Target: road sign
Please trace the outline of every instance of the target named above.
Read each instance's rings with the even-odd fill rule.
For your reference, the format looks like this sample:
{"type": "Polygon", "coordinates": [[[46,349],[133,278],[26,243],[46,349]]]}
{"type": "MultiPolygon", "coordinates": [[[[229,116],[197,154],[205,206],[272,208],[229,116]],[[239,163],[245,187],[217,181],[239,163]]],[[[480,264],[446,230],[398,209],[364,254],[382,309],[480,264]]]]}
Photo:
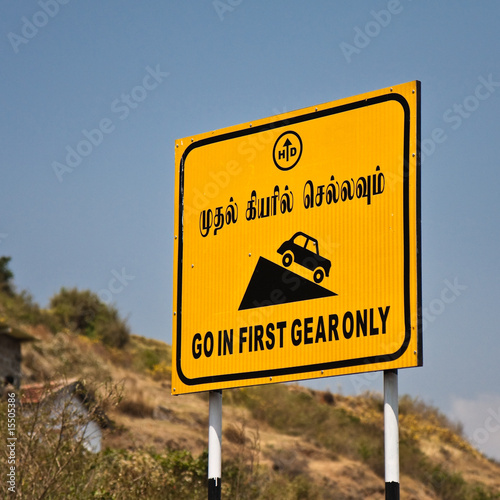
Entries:
{"type": "Polygon", "coordinates": [[[420,82],[413,82],[176,141],[176,175],[174,277],[173,363],[172,392],[177,394],[361,372],[418,366],[422,364],[421,322],[419,129],[420,125],[420,82]]]}

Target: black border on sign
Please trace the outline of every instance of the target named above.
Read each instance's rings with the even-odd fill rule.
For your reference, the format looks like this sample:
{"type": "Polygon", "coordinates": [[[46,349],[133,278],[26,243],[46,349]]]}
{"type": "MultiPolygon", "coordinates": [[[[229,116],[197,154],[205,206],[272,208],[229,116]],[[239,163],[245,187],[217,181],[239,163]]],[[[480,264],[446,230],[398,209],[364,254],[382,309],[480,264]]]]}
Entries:
{"type": "Polygon", "coordinates": [[[421,94],[421,81],[416,81],[417,102],[416,105],[416,119],[417,149],[416,153],[417,157],[416,170],[416,209],[417,225],[416,229],[417,233],[417,318],[417,353],[418,357],[417,362],[419,367],[423,365],[423,337],[421,316],[422,312],[422,255],[421,251],[422,247],[421,238],[421,146],[421,102],[420,98],[421,94]]]}
{"type": "MultiPolygon", "coordinates": [[[[177,373],[181,381],[188,386],[193,386],[221,382],[251,380],[287,375],[302,374],[313,372],[394,361],[404,354],[409,344],[411,337],[410,261],[409,202],[410,120],[410,108],[406,99],[399,93],[390,93],[354,102],[256,126],[205,138],[189,145],[184,152],[180,161],[179,186],[179,203],[177,301],[177,326],[176,361],[177,373]],[[183,248],[183,237],[184,181],[186,158],[193,149],[219,142],[262,132],[266,130],[292,126],[295,124],[389,101],[395,101],[402,105],[404,112],[403,196],[404,244],[404,298],[405,336],[402,346],[392,354],[379,355],[367,357],[282,368],[189,378],[184,375],[181,365],[182,288],[183,248]]],[[[417,334],[418,366],[422,366],[421,280],[421,222],[420,175],[420,82],[416,81],[417,103],[416,111],[417,139],[416,165],[417,241],[417,334]]]]}

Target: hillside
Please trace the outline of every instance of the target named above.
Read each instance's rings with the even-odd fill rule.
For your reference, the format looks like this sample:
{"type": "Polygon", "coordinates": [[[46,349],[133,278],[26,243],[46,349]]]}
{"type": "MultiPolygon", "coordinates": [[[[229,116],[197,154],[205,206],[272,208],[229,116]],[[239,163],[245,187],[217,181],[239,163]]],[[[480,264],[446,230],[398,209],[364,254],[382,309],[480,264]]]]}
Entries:
{"type": "MultiPolygon", "coordinates": [[[[383,402],[380,395],[373,394],[351,397],[315,391],[296,385],[278,384],[225,391],[223,397],[223,498],[240,499],[384,499],[383,432],[383,402]]],[[[133,335],[123,348],[111,347],[69,331],[53,333],[43,326],[25,326],[26,330],[40,340],[23,346],[23,363],[24,383],[54,379],[76,377],[101,390],[113,387],[121,392],[120,401],[106,405],[106,413],[114,424],[105,430],[102,457],[112,461],[111,481],[99,486],[100,496],[94,492],[92,498],[135,498],[132,483],[141,489],[143,498],[204,498],[208,415],[208,399],[206,394],[170,396],[170,347],[164,343],[133,335]],[[161,484],[164,494],[155,493],[152,484],[161,484]],[[169,481],[161,474],[170,467],[169,481]]],[[[403,396],[400,403],[401,498],[420,500],[443,499],[500,499],[500,465],[484,457],[463,438],[457,425],[452,424],[436,409],[420,401],[403,396]]]]}

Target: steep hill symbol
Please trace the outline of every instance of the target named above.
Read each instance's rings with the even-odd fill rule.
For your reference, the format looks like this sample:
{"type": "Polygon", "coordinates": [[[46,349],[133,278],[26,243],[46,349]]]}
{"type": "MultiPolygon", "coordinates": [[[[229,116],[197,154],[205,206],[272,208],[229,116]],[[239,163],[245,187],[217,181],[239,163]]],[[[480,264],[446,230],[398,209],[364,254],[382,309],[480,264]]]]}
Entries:
{"type": "Polygon", "coordinates": [[[274,263],[263,257],[260,257],[249,283],[238,310],[243,310],[281,304],[328,297],[337,295],[337,294],[289,270],[274,263]]]}

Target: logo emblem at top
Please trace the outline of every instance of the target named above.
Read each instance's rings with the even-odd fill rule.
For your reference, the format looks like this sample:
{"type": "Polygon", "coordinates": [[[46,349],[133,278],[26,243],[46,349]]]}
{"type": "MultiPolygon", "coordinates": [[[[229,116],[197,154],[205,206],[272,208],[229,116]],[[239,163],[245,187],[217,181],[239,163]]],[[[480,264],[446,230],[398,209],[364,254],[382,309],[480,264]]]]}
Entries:
{"type": "Polygon", "coordinates": [[[274,144],[273,153],[273,160],[278,169],[286,171],[291,169],[296,166],[300,159],[302,152],[302,141],[299,135],[295,132],[291,131],[287,131],[280,135],[274,144]]]}

